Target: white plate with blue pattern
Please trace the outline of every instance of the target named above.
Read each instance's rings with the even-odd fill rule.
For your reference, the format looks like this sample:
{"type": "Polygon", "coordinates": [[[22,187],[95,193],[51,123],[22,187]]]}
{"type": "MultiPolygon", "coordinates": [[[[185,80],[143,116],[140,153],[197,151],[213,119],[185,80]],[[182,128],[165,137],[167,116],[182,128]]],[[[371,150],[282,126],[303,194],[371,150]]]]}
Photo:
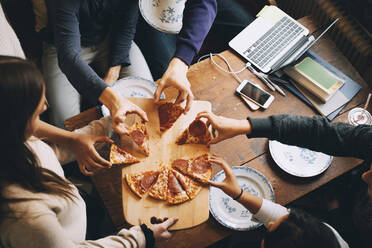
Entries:
{"type": "Polygon", "coordinates": [[[154,28],[162,32],[166,33],[175,34],[179,33],[182,27],[183,21],[183,12],[185,5],[186,0],[139,0],[139,9],[142,16],[147,23],[154,28]]]}
{"type": "MultiPolygon", "coordinates": [[[[111,87],[111,88],[120,93],[123,97],[146,98],[152,98],[155,96],[153,95],[157,88],[157,86],[153,81],[149,80],[140,77],[130,76],[132,77],[128,77],[120,79],[114,83],[111,87]]],[[[102,108],[101,108],[103,116],[107,116],[111,114],[110,113],[106,106],[102,105],[102,108]]],[[[163,99],[165,98],[164,94],[162,94],[161,98],[163,99]]]]}
{"type": "Polygon", "coordinates": [[[277,141],[269,140],[269,146],[270,154],[275,162],[281,169],[290,174],[295,176],[302,177],[310,177],[318,175],[325,171],[330,165],[332,161],[333,157],[329,155],[320,152],[316,152],[305,148],[283,144],[277,141]]]}
{"type": "MultiPolygon", "coordinates": [[[[221,224],[231,229],[241,231],[253,230],[262,225],[263,224],[251,220],[252,214],[247,209],[227,195],[221,190],[212,186],[210,188],[210,199],[209,201],[210,211],[214,218],[221,224]]],[[[274,192],[270,183],[266,177],[254,169],[244,166],[236,166],[232,168],[237,178],[240,187],[256,196],[272,201],[274,201],[274,192]]],[[[222,170],[214,176],[212,180],[219,182],[223,181],[225,177],[224,171],[222,170]]]]}

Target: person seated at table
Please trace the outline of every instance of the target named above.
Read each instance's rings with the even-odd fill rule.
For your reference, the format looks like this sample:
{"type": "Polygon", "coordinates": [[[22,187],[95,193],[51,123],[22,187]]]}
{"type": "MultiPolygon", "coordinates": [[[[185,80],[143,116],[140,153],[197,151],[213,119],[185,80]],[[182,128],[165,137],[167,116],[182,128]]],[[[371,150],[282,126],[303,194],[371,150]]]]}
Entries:
{"type": "Polygon", "coordinates": [[[87,166],[94,166],[103,159],[96,152],[94,146],[96,142],[111,142],[105,135],[108,131],[101,127],[110,126],[109,117],[92,123],[76,132],[69,132],[52,126],[40,120],[39,116],[47,107],[43,77],[32,62],[14,57],[0,56],[0,102],[3,106],[0,111],[3,120],[0,125],[1,145],[0,188],[0,247],[52,247],[56,248],[87,247],[152,247],[156,241],[172,237],[167,229],[176,222],[178,218],[170,218],[163,223],[150,226],[143,225],[121,230],[115,235],[109,236],[96,240],[85,240],[87,222],[86,213],[86,206],[76,187],[65,178],[61,165],[68,160],[73,159],[73,155],[87,166]],[[51,147],[40,138],[56,144],[51,147]]]}
{"type": "Polygon", "coordinates": [[[241,189],[239,185],[232,169],[223,159],[213,154],[210,161],[223,167],[226,177],[222,182],[209,181],[209,184],[219,188],[232,198],[240,203],[252,213],[253,220],[258,221],[264,224],[268,231],[261,242],[261,248],[290,248],[325,247],[330,248],[335,247],[340,247],[345,248],[350,246],[346,243],[334,228],[327,224],[320,221],[306,213],[295,209],[288,209],[283,206],[261,198],[241,189]]]}
{"type": "MultiPolygon", "coordinates": [[[[246,134],[248,138],[265,137],[285,144],[298,146],[336,156],[355,157],[365,160],[369,164],[372,160],[372,127],[368,125],[353,126],[345,123],[331,123],[323,117],[317,116],[312,117],[285,115],[275,115],[265,118],[250,118],[239,120],[227,118],[213,114],[212,112],[202,112],[198,114],[198,118],[207,118],[216,136],[209,143],[214,144],[226,139],[242,134],[246,134]]],[[[361,177],[368,187],[368,191],[362,191],[362,197],[357,199],[352,213],[347,213],[353,217],[354,226],[357,230],[361,244],[369,246],[372,242],[372,238],[370,234],[372,233],[372,166],[368,171],[364,172],[361,177]]],[[[354,196],[358,192],[353,192],[354,196]]],[[[360,184],[363,181],[359,180],[360,184]]]]}
{"type": "MultiPolygon", "coordinates": [[[[98,100],[108,108],[113,118],[113,127],[120,134],[125,134],[127,131],[123,123],[126,113],[137,112],[143,119],[147,120],[146,114],[137,106],[125,99],[107,86],[117,81],[119,77],[133,75],[152,80],[153,79],[141,52],[133,41],[136,31],[136,27],[139,13],[137,0],[117,0],[113,1],[103,0],[48,0],[44,1],[33,0],[35,12],[45,20],[49,17],[43,28],[39,27],[40,34],[46,42],[43,49],[43,70],[47,85],[47,96],[51,104],[51,122],[62,128],[64,120],[80,112],[80,94],[83,98],[88,100],[88,105],[95,105],[98,100]],[[95,64],[103,65],[99,76],[92,68],[99,67],[95,64]],[[124,72],[120,75],[122,68],[124,72]]],[[[188,66],[184,63],[195,56],[195,50],[199,49],[216,15],[216,0],[189,0],[186,4],[182,30],[177,39],[177,48],[174,58],[170,62],[167,70],[160,84],[162,88],[172,86],[180,89],[180,95],[176,101],[180,102],[188,98],[186,109],[190,108],[193,97],[186,75],[188,66]]],[[[147,43],[150,49],[165,53],[166,47],[158,47],[153,43],[147,43]]],[[[147,34],[145,39],[149,39],[151,35],[147,34]]]]}

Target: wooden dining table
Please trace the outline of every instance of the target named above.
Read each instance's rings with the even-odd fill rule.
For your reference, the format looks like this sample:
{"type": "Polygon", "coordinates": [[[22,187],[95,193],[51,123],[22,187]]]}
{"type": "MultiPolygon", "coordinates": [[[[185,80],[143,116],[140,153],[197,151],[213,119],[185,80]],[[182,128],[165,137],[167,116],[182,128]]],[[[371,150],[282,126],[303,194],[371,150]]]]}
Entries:
{"type": "MultiPolygon", "coordinates": [[[[362,161],[356,158],[340,157],[334,157],[330,167],[320,175],[309,178],[303,178],[292,176],[280,170],[271,157],[268,148],[268,139],[264,138],[249,139],[243,134],[211,146],[211,153],[220,155],[232,166],[247,166],[255,169],[268,178],[275,192],[275,201],[283,205],[287,204],[305,195],[358,166],[362,161]]],[[[265,110],[251,111],[244,101],[234,93],[239,83],[233,76],[217,68],[208,58],[191,66],[187,76],[196,99],[212,102],[212,110],[215,114],[237,119],[244,119],[248,117],[258,118],[279,114],[287,114],[313,116],[317,114],[314,110],[287,90],[285,98],[276,92],[270,92],[263,83],[248,70],[239,73],[239,77],[260,85],[274,95],[275,99],[271,106],[265,110]]],[[[349,62],[337,48],[334,42],[326,34],[311,48],[317,54],[351,78],[364,88],[349,102],[332,122],[348,122],[348,111],[355,107],[363,105],[369,92],[367,84],[349,62]]],[[[194,247],[206,247],[236,232],[221,225],[210,215],[209,219],[204,223],[190,229],[175,231],[172,238],[167,241],[159,242],[156,247],[175,247],[179,248],[194,247]]],[[[123,216],[121,185],[121,168],[113,168],[102,173],[92,176],[93,182],[103,201],[116,228],[128,227],[123,216]]],[[[84,126],[92,120],[99,118],[101,114],[99,108],[93,108],[65,121],[66,129],[71,130],[84,126]]],[[[234,70],[238,70],[244,67],[245,62],[241,57],[230,50],[221,53],[229,62],[234,70]]],[[[312,31],[316,29],[317,24],[310,16],[298,20],[312,31]]],[[[166,91],[167,98],[172,98],[177,93],[173,90],[166,91]]],[[[223,67],[227,68],[223,61],[215,56],[215,61],[223,67]]],[[[221,169],[213,166],[213,175],[221,169]]]]}

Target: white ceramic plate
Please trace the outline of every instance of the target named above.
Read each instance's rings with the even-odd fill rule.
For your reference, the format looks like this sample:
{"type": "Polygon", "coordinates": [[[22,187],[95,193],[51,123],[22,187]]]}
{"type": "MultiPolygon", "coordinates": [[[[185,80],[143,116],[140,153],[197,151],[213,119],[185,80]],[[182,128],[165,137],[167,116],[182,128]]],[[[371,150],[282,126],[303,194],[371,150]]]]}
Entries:
{"type": "MultiPolygon", "coordinates": [[[[219,189],[211,186],[210,191],[210,212],[217,221],[228,228],[241,231],[253,230],[263,224],[251,221],[252,214],[238,202],[234,200],[219,189]]],[[[232,168],[241,188],[259,197],[272,201],[274,201],[274,192],[271,185],[266,177],[254,169],[244,166],[236,166],[232,168]]],[[[224,180],[225,174],[223,170],[214,176],[212,180],[219,182],[224,180]]]]}
{"type": "Polygon", "coordinates": [[[142,16],[147,23],[154,28],[160,31],[165,33],[176,34],[180,31],[182,27],[183,11],[186,0],[139,0],[139,8],[142,16]]]}
{"type": "Polygon", "coordinates": [[[316,152],[308,149],[295,146],[286,145],[281,143],[277,141],[269,140],[269,146],[270,154],[277,165],[283,170],[292,175],[300,177],[311,177],[320,174],[326,170],[330,165],[332,161],[333,157],[329,155],[320,152],[316,152]]]}
{"type": "MultiPolygon", "coordinates": [[[[133,77],[128,77],[120,79],[111,86],[111,88],[118,92],[124,97],[150,98],[154,97],[154,93],[157,87],[157,86],[153,81],[141,78],[142,77],[137,77],[131,76],[133,77]]],[[[101,109],[102,111],[103,116],[107,116],[111,114],[110,113],[106,106],[102,105],[101,109]]],[[[164,93],[161,98],[164,99],[164,93]]]]}

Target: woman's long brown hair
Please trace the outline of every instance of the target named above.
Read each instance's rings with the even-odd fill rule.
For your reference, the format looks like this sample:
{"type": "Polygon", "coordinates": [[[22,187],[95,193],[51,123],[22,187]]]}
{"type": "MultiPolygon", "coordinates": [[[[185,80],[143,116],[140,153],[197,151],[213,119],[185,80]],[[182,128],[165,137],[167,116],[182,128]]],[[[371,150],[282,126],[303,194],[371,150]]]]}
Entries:
{"type": "MultiPolygon", "coordinates": [[[[26,199],[14,199],[6,198],[3,194],[4,188],[10,184],[17,184],[27,190],[37,193],[45,193],[59,196],[67,199],[74,200],[71,183],[62,178],[52,171],[41,167],[38,158],[26,144],[25,130],[41,99],[45,85],[42,75],[32,62],[15,57],[4,56],[0,56],[0,114],[1,118],[0,125],[0,201],[1,210],[8,203],[28,200],[26,199]]],[[[0,222],[5,214],[9,215],[9,212],[0,211],[0,222]]]]}

